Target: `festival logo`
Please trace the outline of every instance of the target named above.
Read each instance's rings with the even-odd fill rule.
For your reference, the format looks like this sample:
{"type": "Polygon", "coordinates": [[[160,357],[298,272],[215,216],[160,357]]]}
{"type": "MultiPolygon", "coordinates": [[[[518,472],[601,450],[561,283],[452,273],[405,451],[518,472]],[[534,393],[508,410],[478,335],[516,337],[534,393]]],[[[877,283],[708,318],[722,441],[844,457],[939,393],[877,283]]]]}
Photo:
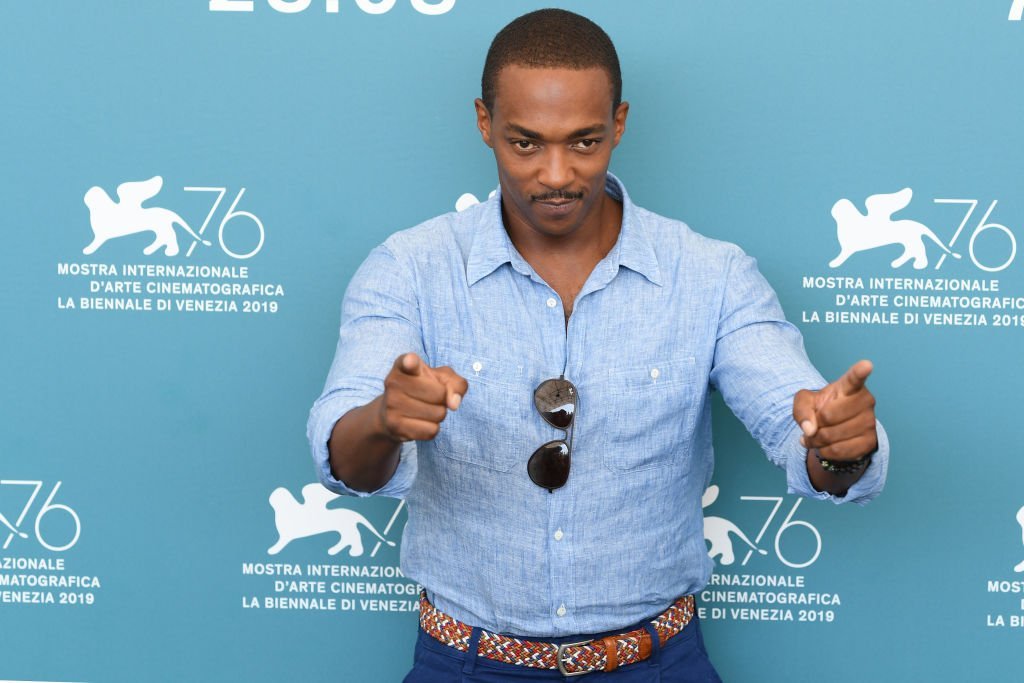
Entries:
{"type": "MultiPolygon", "coordinates": [[[[1019,576],[1024,570],[1024,559],[1013,567],[1013,574],[987,579],[986,584],[987,599],[983,602],[987,606],[986,627],[994,629],[1007,629],[1024,630],[1024,577],[1019,576]]],[[[1017,538],[1024,544],[1024,505],[1018,509],[1014,518],[1020,534],[1017,538]]],[[[1013,554],[1019,557],[1024,554],[1024,550],[1018,550],[1013,554]]]]}
{"type": "Polygon", "coordinates": [[[76,510],[65,502],[66,498],[61,491],[63,481],[47,482],[40,480],[0,480],[0,537],[7,532],[0,549],[0,604],[17,604],[33,606],[64,605],[88,606],[96,604],[102,587],[100,577],[89,571],[83,571],[80,563],[70,551],[80,542],[82,531],[82,522],[76,510]]]}
{"type": "Polygon", "coordinates": [[[53,552],[63,552],[72,548],[78,543],[81,533],[81,521],[76,511],[66,504],[55,502],[62,485],[61,481],[56,482],[44,493],[47,484],[40,480],[0,480],[0,512],[0,533],[5,529],[8,533],[0,549],[7,551],[16,539],[35,542],[41,547],[53,552]],[[8,509],[9,517],[4,514],[7,501],[17,501],[23,504],[16,513],[13,508],[8,509]],[[32,522],[28,522],[31,512],[35,513],[32,522]]]}
{"type": "MultiPolygon", "coordinates": [[[[455,205],[456,211],[461,212],[482,202],[472,193],[464,193],[456,200],[455,205]]],[[[496,190],[492,190],[488,195],[488,199],[493,197],[496,193],[496,190]]]]}
{"type": "MultiPolygon", "coordinates": [[[[768,551],[756,547],[734,523],[723,517],[704,515],[704,538],[710,544],[709,555],[712,559],[718,558],[719,564],[727,566],[735,563],[735,554],[731,534],[751,549],[762,555],[766,555],[768,551]]],[[[720,488],[716,485],[710,485],[702,497],[702,507],[706,508],[717,500],[720,488]]]]}
{"type": "MultiPolygon", "coordinates": [[[[851,199],[843,198],[834,203],[831,213],[835,221],[840,253],[828,263],[831,268],[838,268],[858,253],[892,245],[901,245],[904,251],[889,265],[896,270],[909,262],[915,270],[924,270],[930,266],[927,247],[938,248],[942,253],[932,269],[940,270],[948,256],[961,260],[962,255],[953,249],[969,225],[980,203],[977,199],[936,198],[933,203],[943,205],[963,205],[969,208],[947,245],[928,225],[909,219],[894,219],[894,214],[907,208],[913,198],[913,189],[905,188],[897,192],[871,195],[865,202],[866,212],[862,212],[851,199]]],[[[989,221],[999,202],[994,200],[974,227],[968,241],[968,257],[975,267],[985,272],[1000,272],[1009,267],[1015,259],[1017,248],[1015,234],[1007,226],[989,221]]]]}
{"type": "Polygon", "coordinates": [[[316,482],[301,487],[301,502],[286,487],[277,487],[269,496],[269,506],[273,510],[277,539],[265,552],[274,558],[271,562],[264,556],[254,561],[241,562],[242,608],[248,610],[308,610],[342,612],[417,612],[420,586],[403,575],[396,553],[381,553],[382,548],[396,548],[404,526],[401,515],[406,503],[387,498],[360,498],[337,495],[316,482]],[[369,520],[371,516],[384,525],[381,529],[369,520]],[[383,507],[387,516],[378,516],[383,507]]]}
{"type": "Polygon", "coordinates": [[[152,230],[155,241],[142,251],[148,256],[163,247],[167,256],[176,256],[180,251],[174,226],[179,226],[197,241],[209,247],[211,243],[195,233],[178,214],[167,209],[156,207],[143,208],[142,204],[159,193],[163,185],[163,177],[156,176],[145,181],[123,183],[117,187],[118,202],[114,202],[102,188],[95,186],[89,189],[84,196],[84,201],[89,210],[93,241],[83,249],[83,254],[91,255],[109,239],[152,230]]]}
{"type": "MultiPolygon", "coordinates": [[[[364,529],[378,540],[370,556],[375,557],[383,542],[392,548],[396,544],[386,538],[360,513],[348,508],[328,508],[330,503],[343,497],[328,490],[317,482],[303,486],[301,494],[304,501],[300,503],[286,488],[280,487],[271,492],[269,501],[275,515],[275,523],[279,536],[277,542],[266,551],[271,555],[276,555],[294,540],[324,534],[337,534],[339,540],[326,551],[330,555],[335,555],[347,548],[350,557],[363,556],[364,548],[360,528],[364,529]]],[[[383,533],[389,533],[404,504],[401,500],[383,533]]]]}
{"type": "Polygon", "coordinates": [[[839,250],[828,263],[831,270],[824,274],[801,273],[801,287],[806,290],[820,290],[811,306],[801,311],[800,321],[807,324],[894,326],[985,327],[1024,328],[1024,296],[1007,288],[995,275],[1011,267],[1016,258],[1017,242],[1013,229],[995,220],[999,199],[984,205],[980,199],[958,198],[934,198],[929,206],[919,203],[910,207],[915,192],[909,187],[895,192],[870,195],[864,203],[864,211],[850,198],[841,198],[831,206],[839,250]],[[894,256],[889,270],[878,271],[879,267],[894,256]],[[911,211],[913,219],[896,215],[905,210],[911,211]],[[868,276],[858,269],[872,269],[868,276]]]}
{"type": "Polygon", "coordinates": [[[1024,0],[1013,0],[1008,19],[1011,21],[1022,21],[1024,18],[1024,0]]]}
{"type": "MultiPolygon", "coordinates": [[[[771,503],[771,508],[752,540],[737,524],[723,517],[704,515],[704,535],[709,547],[709,555],[723,566],[733,565],[737,558],[731,536],[742,542],[745,553],[739,565],[745,568],[756,553],[761,556],[768,556],[768,551],[758,546],[780,516],[779,514],[785,503],[785,498],[781,496],[739,496],[740,501],[758,504],[771,503]]],[[[817,528],[809,522],[795,518],[803,499],[797,498],[777,528],[774,538],[774,555],[784,565],[793,569],[803,569],[813,564],[819,558],[822,548],[822,538],[817,528]],[[814,542],[808,546],[805,539],[792,543],[789,551],[784,550],[783,538],[798,535],[801,528],[814,542]],[[800,557],[793,553],[796,547],[808,556],[800,557]]],[[[712,483],[702,496],[702,507],[707,508],[719,498],[720,488],[712,483]]]]}
{"type": "MultiPolygon", "coordinates": [[[[213,244],[202,237],[216,214],[227,191],[226,187],[184,187],[183,191],[217,193],[217,197],[197,232],[177,212],[159,207],[143,207],[144,203],[156,197],[162,189],[164,181],[160,175],[145,180],[123,182],[117,188],[118,202],[113,201],[103,188],[95,185],[84,194],[84,202],[88,209],[93,239],[83,250],[83,254],[92,255],[109,240],[139,233],[152,232],[155,240],[142,251],[148,257],[163,248],[165,256],[177,256],[180,250],[176,228],[193,239],[185,255],[191,257],[197,244],[209,247],[213,244]]],[[[251,258],[260,252],[265,242],[265,228],[261,220],[251,212],[235,210],[247,189],[242,187],[220,222],[218,230],[218,242],[226,256],[242,260],[251,258]],[[244,231],[237,219],[249,222],[244,231]],[[231,220],[237,220],[231,231],[226,230],[231,220]],[[239,241],[246,241],[246,248],[237,246],[239,241]]]]}
{"type": "Polygon", "coordinates": [[[63,280],[56,302],[59,310],[174,313],[217,313],[278,314],[286,291],[281,283],[267,280],[246,263],[262,251],[267,233],[263,222],[256,214],[239,208],[247,189],[242,186],[228,202],[229,190],[223,186],[184,186],[180,191],[191,194],[156,198],[165,188],[164,179],[159,175],[143,180],[129,180],[116,186],[116,202],[101,185],[91,187],[81,196],[88,213],[91,240],[85,243],[88,232],[81,227],[81,254],[92,258],[79,261],[58,261],[55,274],[63,280]],[[130,256],[136,243],[141,247],[141,258],[130,256]],[[146,206],[154,199],[160,205],[146,206]]]}
{"type": "MultiPolygon", "coordinates": [[[[701,606],[699,612],[701,619],[744,621],[778,621],[831,623],[837,619],[842,601],[838,592],[818,585],[813,578],[791,570],[801,570],[814,564],[821,555],[822,537],[817,528],[808,521],[795,518],[803,499],[794,500],[787,513],[781,514],[787,499],[781,496],[740,496],[741,507],[734,509],[736,515],[749,520],[747,504],[770,507],[756,534],[744,532],[739,524],[723,516],[704,514],[704,535],[711,556],[719,565],[700,595],[701,606]],[[775,558],[791,571],[762,563],[748,564],[756,557],[767,557],[771,553],[759,545],[775,529],[772,547],[775,558]]],[[[720,488],[713,483],[702,496],[702,508],[711,507],[720,497],[720,488]]]]}
{"type": "MultiPolygon", "coordinates": [[[[1018,511],[1016,515],[1016,522],[1021,526],[1022,539],[1022,543],[1024,543],[1024,505],[1018,511]]],[[[1014,567],[1014,571],[1018,573],[1024,573],[1024,559],[1014,567]]]]}
{"type": "Polygon", "coordinates": [[[876,194],[866,200],[867,213],[863,215],[850,199],[840,199],[833,205],[831,213],[837,223],[837,236],[841,249],[840,254],[829,263],[830,267],[837,268],[858,252],[893,244],[901,244],[904,249],[904,253],[891,263],[892,268],[898,268],[912,259],[914,268],[919,270],[928,267],[928,261],[924,238],[928,238],[949,255],[960,258],[959,254],[952,253],[927,226],[912,220],[893,220],[892,215],[908,206],[914,194],[909,187],[891,194],[876,194]]]}

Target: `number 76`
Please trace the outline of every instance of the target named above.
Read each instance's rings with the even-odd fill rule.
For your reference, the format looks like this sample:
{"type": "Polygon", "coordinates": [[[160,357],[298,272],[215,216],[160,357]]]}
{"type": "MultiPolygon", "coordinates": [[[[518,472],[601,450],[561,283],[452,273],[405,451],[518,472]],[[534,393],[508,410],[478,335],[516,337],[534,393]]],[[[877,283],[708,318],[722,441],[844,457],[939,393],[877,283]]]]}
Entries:
{"type": "MultiPolygon", "coordinates": [[[[73,509],[63,504],[53,504],[54,499],[63,482],[57,481],[36,516],[34,526],[35,536],[41,545],[51,551],[60,552],[67,550],[75,545],[79,539],[81,531],[81,522],[79,517],[73,509]],[[61,511],[70,516],[74,524],[74,534],[71,540],[63,545],[56,545],[48,543],[44,538],[41,529],[42,520],[49,512],[61,511]]],[[[32,491],[20,513],[13,524],[0,514],[0,525],[8,530],[9,534],[2,547],[4,550],[8,547],[15,536],[25,538],[29,537],[17,527],[21,525],[43,486],[43,482],[38,480],[0,480],[0,486],[20,486],[31,487],[32,491]]]]}

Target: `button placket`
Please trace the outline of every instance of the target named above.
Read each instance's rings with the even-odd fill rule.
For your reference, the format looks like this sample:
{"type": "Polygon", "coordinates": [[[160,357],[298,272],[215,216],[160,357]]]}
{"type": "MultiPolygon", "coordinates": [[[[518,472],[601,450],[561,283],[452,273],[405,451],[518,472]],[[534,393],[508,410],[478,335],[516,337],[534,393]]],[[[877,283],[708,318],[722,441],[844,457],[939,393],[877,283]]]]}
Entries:
{"type": "MultiPolygon", "coordinates": [[[[562,624],[561,628],[573,628],[574,620],[565,601],[574,597],[570,592],[566,593],[564,588],[571,583],[572,549],[564,531],[554,520],[566,520],[568,500],[561,496],[551,496],[549,500],[548,533],[548,547],[552,564],[551,571],[552,605],[547,609],[553,609],[553,615],[562,624]]],[[[562,350],[561,359],[550,359],[557,362],[559,369],[553,368],[551,372],[555,375],[568,372],[567,363],[572,336],[563,319],[561,300],[549,287],[544,298],[545,305],[554,315],[544,317],[543,326],[552,325],[552,340],[560,338],[562,342],[562,350]],[[553,334],[556,328],[559,333],[557,337],[553,334]]]]}

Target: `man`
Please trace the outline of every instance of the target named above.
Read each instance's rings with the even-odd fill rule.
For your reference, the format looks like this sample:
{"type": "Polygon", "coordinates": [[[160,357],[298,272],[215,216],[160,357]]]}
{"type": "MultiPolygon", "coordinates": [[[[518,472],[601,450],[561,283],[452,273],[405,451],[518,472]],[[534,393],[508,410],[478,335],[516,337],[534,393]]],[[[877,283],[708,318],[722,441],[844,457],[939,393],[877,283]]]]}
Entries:
{"type": "Polygon", "coordinates": [[[496,157],[500,188],[490,201],[395,234],[373,251],[351,281],[345,297],[337,352],[324,391],[312,409],[308,432],[321,479],[329,489],[349,494],[405,497],[410,511],[402,548],[402,571],[425,587],[415,664],[406,681],[561,679],[563,675],[590,672],[594,680],[719,681],[706,655],[691,597],[707,583],[712,567],[702,533],[701,498],[713,471],[709,390],[715,387],[788,478],[789,490],[817,498],[866,502],[883,486],[889,449],[864,383],[872,366],[863,360],[828,386],[806,358],[800,335],[786,320],[770,287],[738,247],[699,236],[684,225],[638,208],[608,169],[612,151],[624,134],[629,105],[622,101],[619,62],[608,35],[587,19],[558,9],[520,16],[496,36],[484,66],[482,98],[475,101],[479,132],[496,157]]]}

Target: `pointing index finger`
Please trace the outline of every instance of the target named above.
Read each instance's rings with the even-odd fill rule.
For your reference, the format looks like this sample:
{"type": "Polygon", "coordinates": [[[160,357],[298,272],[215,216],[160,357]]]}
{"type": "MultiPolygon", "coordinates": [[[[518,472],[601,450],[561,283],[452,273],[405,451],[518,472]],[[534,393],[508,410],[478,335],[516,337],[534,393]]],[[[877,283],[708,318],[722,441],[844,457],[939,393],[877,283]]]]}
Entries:
{"type": "Polygon", "coordinates": [[[837,382],[837,387],[841,395],[851,395],[861,390],[864,386],[867,379],[873,370],[873,364],[868,360],[861,360],[851,366],[837,382]]]}

